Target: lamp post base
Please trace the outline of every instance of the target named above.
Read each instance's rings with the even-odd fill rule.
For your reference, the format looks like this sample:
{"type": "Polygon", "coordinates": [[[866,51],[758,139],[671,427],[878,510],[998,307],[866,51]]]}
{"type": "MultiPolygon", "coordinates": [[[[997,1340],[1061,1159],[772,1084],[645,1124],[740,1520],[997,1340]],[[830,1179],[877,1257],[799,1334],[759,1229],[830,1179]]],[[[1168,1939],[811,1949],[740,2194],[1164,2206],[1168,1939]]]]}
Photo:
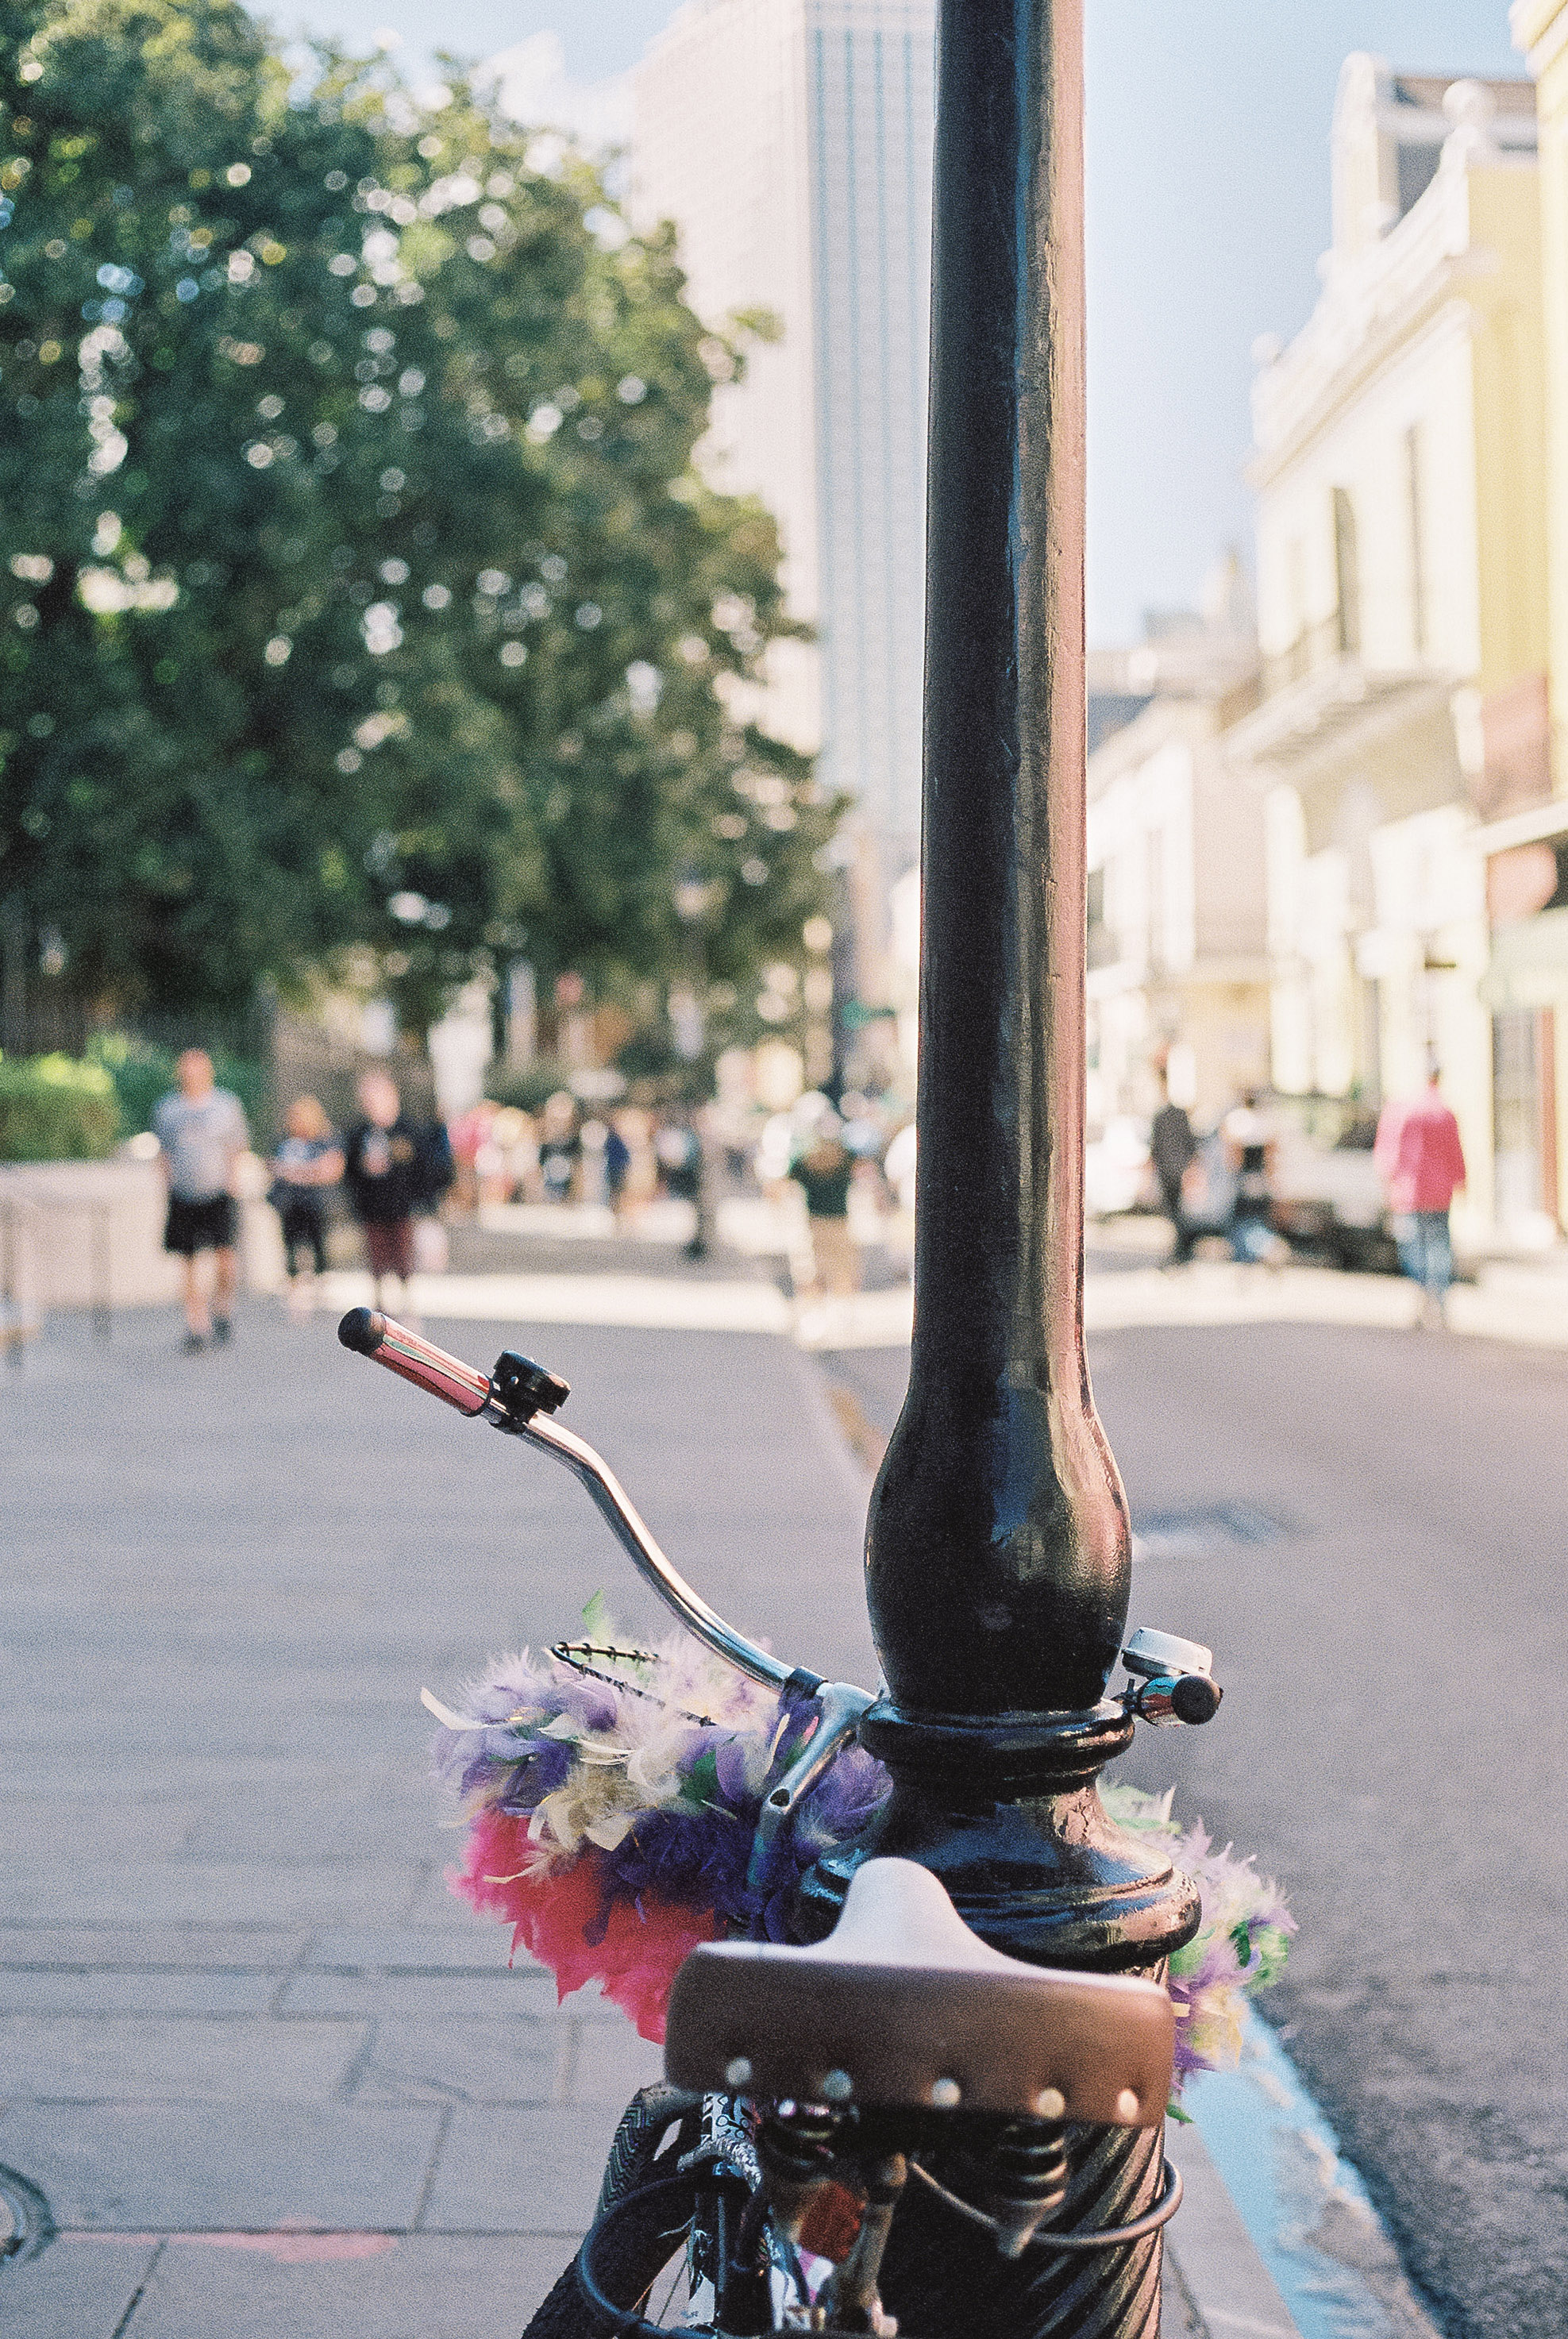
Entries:
{"type": "Polygon", "coordinates": [[[859,1738],[892,1772],[893,1791],[861,1844],[824,1857],[806,1874],[797,1900],[794,1929],[802,1939],[819,1939],[833,1929],[855,1866],[871,1855],[909,1859],[936,1873],[965,1922],[990,1945],[1025,1962],[1104,1972],[1152,1974],[1197,1931],[1200,1915],[1198,1889],[1174,1868],[1159,1845],[1118,1830],[1100,1801],[1095,1781],[1102,1766],[1129,1745],[1135,1725],[1120,1706],[1107,1702],[1085,1713],[986,1718],[905,1715],[884,1701],[863,1716],[859,1738]]]}

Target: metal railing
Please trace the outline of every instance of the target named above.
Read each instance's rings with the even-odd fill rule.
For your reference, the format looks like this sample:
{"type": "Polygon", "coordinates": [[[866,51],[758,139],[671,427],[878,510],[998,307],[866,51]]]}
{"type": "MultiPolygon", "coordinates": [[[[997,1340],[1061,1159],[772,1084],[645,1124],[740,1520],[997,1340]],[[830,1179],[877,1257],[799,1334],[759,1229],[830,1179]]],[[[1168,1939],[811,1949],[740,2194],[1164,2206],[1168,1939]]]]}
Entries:
{"type": "Polygon", "coordinates": [[[88,1224],[88,1300],[95,1337],[106,1340],[112,1337],[113,1304],[113,1199],[108,1197],[25,1194],[0,1191],[0,1339],[13,1369],[22,1367],[26,1341],[41,1333],[44,1314],[41,1268],[44,1226],[50,1215],[82,1219],[88,1224]]]}

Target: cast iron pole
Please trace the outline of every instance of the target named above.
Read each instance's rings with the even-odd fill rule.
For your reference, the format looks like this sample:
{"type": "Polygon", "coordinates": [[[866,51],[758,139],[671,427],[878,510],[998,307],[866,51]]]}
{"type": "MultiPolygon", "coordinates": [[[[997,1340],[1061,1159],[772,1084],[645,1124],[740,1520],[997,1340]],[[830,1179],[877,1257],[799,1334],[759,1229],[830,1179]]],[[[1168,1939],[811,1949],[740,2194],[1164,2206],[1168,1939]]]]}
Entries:
{"type": "MultiPolygon", "coordinates": [[[[1040,1963],[1152,1972],[1197,1927],[1194,1888],[1107,1821],[1093,1782],[1131,1738],[1132,1722],[1105,1694],[1126,1624],[1131,1560],[1125,1496],[1090,1396],[1082,1334],[1085,960],[1084,368],[1082,0],[941,0],[936,151],[914,1336],[909,1393],[871,1502],[866,1555],[869,1608],[889,1691],[862,1728],[895,1782],[873,1849],[917,1859],[939,1873],[968,1922],[1001,1949],[1040,1963]]],[[[993,2327],[1007,2339],[1071,2334],[1143,2339],[1159,2328],[1159,2243],[1154,2240],[1084,2261],[1030,2253],[1012,2273],[993,2327]]],[[[1080,2175],[1065,2216],[1110,2226],[1143,2213],[1159,2194],[1159,2132],[1109,2130],[1079,2138],[1080,2175]]],[[[910,2328],[933,2327],[932,2282],[954,2284],[946,2309],[990,2331],[955,2235],[937,2261],[908,2270],[910,2328]]],[[[840,1881],[829,1861],[808,1890],[822,1922],[840,1881]]]]}

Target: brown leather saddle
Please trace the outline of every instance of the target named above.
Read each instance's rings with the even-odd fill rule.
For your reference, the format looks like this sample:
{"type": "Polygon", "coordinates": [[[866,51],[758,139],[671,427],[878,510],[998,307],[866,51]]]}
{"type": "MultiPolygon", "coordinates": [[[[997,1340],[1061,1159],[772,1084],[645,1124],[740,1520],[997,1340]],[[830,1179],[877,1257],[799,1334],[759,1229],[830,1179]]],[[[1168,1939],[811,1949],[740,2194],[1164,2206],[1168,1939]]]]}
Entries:
{"type": "Polygon", "coordinates": [[[964,1924],[938,1878],[912,1861],[873,1858],[856,1870],[834,1932],[810,1948],[730,1942],[698,1947],[679,1969],[668,2005],[666,2071],[675,2086],[695,2091],[729,2091],[764,2099],[943,2109],[1130,2127],[1158,2124],[1169,2097],[1174,2056],[1174,2009],[1164,1988],[1147,1979],[1067,1972],[1022,1963],[988,1946],[964,1924]]]}

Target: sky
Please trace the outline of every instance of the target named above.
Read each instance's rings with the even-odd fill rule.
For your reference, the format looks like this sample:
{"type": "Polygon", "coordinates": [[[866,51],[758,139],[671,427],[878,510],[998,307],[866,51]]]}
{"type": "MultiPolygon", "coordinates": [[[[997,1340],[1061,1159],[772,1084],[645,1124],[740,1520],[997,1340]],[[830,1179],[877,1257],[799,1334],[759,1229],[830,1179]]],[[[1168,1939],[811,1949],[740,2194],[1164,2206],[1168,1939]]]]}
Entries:
{"type": "MultiPolygon", "coordinates": [[[[1249,557],[1253,520],[1242,471],[1248,444],[1252,341],[1265,331],[1288,337],[1307,320],[1317,291],[1316,262],[1329,235],[1328,134],[1337,70],[1347,53],[1369,49],[1408,69],[1493,74],[1524,72],[1508,40],[1506,0],[1087,0],[1089,62],[1090,459],[1090,637],[1099,645],[1136,641],[1145,609],[1194,607],[1207,569],[1232,544],[1249,557]]],[[[440,44],[463,56],[499,58],[514,110],[606,139],[623,134],[628,116],[624,76],[673,12],[672,0],[446,0],[439,12],[440,44]]],[[[432,10],[425,0],[277,0],[263,9],[282,30],[333,34],[368,48],[382,31],[400,36],[402,59],[416,82],[429,73],[432,10]]]]}

